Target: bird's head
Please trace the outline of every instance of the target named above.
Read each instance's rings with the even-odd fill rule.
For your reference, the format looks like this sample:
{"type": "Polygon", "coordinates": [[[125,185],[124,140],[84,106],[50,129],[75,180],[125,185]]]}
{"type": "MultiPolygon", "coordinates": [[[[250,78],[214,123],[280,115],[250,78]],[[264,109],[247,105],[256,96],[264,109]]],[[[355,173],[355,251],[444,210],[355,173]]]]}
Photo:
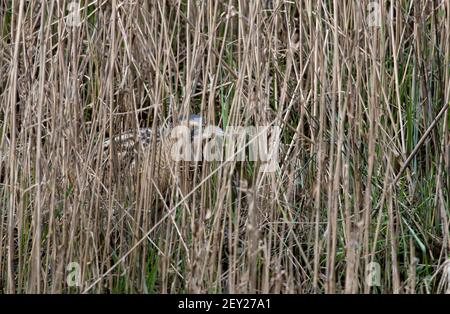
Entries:
{"type": "Polygon", "coordinates": [[[179,123],[177,127],[173,129],[172,139],[177,139],[172,148],[172,154],[175,150],[176,160],[184,160],[197,161],[202,160],[202,156],[208,160],[211,156],[211,149],[214,151],[218,150],[221,151],[224,133],[220,127],[213,125],[207,125],[202,117],[196,114],[192,114],[187,116],[182,116],[178,119],[179,123]],[[183,148],[189,147],[189,149],[180,149],[183,148]],[[181,150],[184,152],[180,154],[181,150]],[[186,146],[187,143],[190,146],[186,146]]]}
{"type": "Polygon", "coordinates": [[[190,132],[191,137],[191,141],[195,142],[200,141],[208,140],[217,137],[222,137],[224,134],[223,130],[220,127],[212,125],[207,125],[204,119],[199,115],[195,114],[191,114],[187,116],[180,116],[179,120],[181,125],[188,127],[190,132]]]}

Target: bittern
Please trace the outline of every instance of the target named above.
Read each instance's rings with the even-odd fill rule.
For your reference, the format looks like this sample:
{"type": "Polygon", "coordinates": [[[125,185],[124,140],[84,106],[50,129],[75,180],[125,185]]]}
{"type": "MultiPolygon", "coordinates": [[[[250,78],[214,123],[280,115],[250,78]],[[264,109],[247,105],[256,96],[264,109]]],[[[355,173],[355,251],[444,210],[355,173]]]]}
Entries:
{"type": "MultiPolygon", "coordinates": [[[[180,161],[180,157],[174,145],[184,140],[187,141],[186,146],[194,148],[201,147],[204,142],[213,139],[224,134],[220,127],[205,128],[205,122],[203,118],[196,114],[190,114],[187,118],[183,116],[179,118],[178,124],[169,123],[162,127],[157,129],[154,138],[152,128],[142,128],[117,135],[105,141],[103,147],[105,152],[104,156],[109,156],[109,149],[112,148],[113,165],[114,169],[122,169],[126,168],[133,169],[136,167],[139,156],[143,157],[138,169],[139,173],[144,171],[151,174],[150,182],[156,185],[157,188],[163,195],[171,183],[175,162],[180,161]]],[[[184,161],[193,161],[188,159],[184,161]]]]}

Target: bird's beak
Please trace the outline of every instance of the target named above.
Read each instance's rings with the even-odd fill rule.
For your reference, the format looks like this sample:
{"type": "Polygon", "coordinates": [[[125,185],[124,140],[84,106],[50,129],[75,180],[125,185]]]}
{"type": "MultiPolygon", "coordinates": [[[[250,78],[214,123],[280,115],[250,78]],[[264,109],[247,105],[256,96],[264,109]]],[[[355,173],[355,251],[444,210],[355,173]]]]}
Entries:
{"type": "Polygon", "coordinates": [[[209,139],[213,137],[218,138],[223,138],[225,135],[224,131],[219,127],[215,126],[207,126],[203,131],[202,135],[203,139],[209,139]]]}

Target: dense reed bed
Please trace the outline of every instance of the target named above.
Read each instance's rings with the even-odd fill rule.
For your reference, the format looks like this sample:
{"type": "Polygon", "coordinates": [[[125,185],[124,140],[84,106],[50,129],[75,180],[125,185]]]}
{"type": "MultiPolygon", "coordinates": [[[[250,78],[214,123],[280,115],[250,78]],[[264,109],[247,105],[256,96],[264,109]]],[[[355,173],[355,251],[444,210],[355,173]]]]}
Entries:
{"type": "Polygon", "coordinates": [[[287,1],[101,0],[69,1],[8,0],[0,2],[0,293],[166,293],[199,292],[222,293],[437,293],[450,292],[450,214],[449,210],[450,164],[449,102],[450,98],[450,6],[447,0],[355,1],[319,0],[287,1]],[[119,159],[114,145],[104,150],[104,140],[125,132],[147,127],[155,131],[176,122],[179,115],[190,113],[201,114],[205,123],[226,130],[234,126],[277,126],[281,128],[279,167],[273,172],[262,172],[260,161],[223,160],[194,163],[185,168],[181,162],[174,162],[165,176],[170,185],[162,190],[156,180],[158,159],[171,157],[159,152],[156,136],[146,149],[139,145],[133,166],[119,159]]]}

